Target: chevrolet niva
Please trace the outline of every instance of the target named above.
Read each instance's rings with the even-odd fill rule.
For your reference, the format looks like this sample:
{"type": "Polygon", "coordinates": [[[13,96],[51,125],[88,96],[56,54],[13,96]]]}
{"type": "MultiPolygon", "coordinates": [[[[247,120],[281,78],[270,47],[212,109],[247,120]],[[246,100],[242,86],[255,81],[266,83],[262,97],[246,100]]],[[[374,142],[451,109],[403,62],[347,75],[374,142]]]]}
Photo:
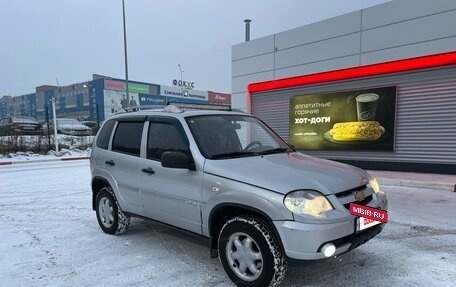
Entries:
{"type": "Polygon", "coordinates": [[[238,286],[277,286],[285,276],[288,259],[313,260],[336,256],[349,251],[366,242],[381,232],[385,223],[354,215],[350,211],[350,204],[386,212],[387,200],[376,181],[364,171],[348,165],[308,156],[294,150],[258,118],[240,112],[199,110],[183,110],[170,105],[161,110],[137,111],[113,115],[106,120],[94,141],[90,162],[92,178],[92,207],[96,214],[99,225],[105,233],[118,235],[126,232],[131,217],[149,218],[209,238],[211,257],[219,257],[222,265],[229,278],[238,286]]]}

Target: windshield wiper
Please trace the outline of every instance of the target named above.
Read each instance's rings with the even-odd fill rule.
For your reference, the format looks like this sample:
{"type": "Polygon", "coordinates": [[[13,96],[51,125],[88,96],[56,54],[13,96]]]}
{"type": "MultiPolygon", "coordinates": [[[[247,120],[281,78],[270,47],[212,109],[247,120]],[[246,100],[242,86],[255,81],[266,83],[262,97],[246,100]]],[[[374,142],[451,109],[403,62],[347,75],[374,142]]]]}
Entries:
{"type": "Polygon", "coordinates": [[[288,148],[273,148],[275,149],[270,149],[259,152],[259,154],[263,155],[279,153],[287,152],[288,153],[293,151],[292,149],[288,148]]]}
{"type": "Polygon", "coordinates": [[[242,157],[255,155],[259,155],[259,153],[257,152],[240,151],[238,152],[233,152],[217,154],[213,155],[210,157],[211,159],[230,158],[242,157]]]}

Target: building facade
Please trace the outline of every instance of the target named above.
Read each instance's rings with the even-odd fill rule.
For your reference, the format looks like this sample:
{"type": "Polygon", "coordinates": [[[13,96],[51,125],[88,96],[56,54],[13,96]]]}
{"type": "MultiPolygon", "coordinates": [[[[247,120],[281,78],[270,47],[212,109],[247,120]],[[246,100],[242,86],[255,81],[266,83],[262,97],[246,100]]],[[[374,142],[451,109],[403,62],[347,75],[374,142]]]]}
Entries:
{"type": "Polygon", "coordinates": [[[89,120],[101,122],[107,117],[128,107],[161,107],[173,102],[197,104],[231,105],[231,95],[209,91],[202,91],[174,86],[169,86],[133,81],[128,82],[129,95],[127,100],[126,89],[126,84],[124,80],[94,75],[92,80],[60,87],[47,85],[36,87],[35,93],[18,96],[4,96],[0,98],[0,117],[8,115],[34,116],[41,124],[53,118],[52,107],[52,100],[55,99],[56,113],[58,118],[72,118],[80,120],[89,120]]]}
{"type": "Polygon", "coordinates": [[[242,109],[260,117],[285,139],[307,154],[354,164],[365,168],[450,173],[456,173],[456,29],[456,2],[451,0],[395,0],[383,4],[244,43],[232,46],[232,95],[233,107],[242,109]],[[369,124],[368,130],[361,128],[369,124]]]}

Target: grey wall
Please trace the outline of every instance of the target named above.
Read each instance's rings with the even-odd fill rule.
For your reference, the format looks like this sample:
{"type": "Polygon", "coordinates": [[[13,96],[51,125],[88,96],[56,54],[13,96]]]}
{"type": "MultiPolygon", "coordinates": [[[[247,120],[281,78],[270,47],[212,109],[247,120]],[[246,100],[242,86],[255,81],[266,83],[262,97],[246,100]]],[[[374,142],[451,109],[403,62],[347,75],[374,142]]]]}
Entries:
{"type": "Polygon", "coordinates": [[[456,0],[395,0],[383,4],[269,36],[232,46],[232,99],[233,107],[247,110],[248,106],[246,93],[248,84],[256,82],[283,78],[375,63],[452,51],[456,51],[456,0]]]}

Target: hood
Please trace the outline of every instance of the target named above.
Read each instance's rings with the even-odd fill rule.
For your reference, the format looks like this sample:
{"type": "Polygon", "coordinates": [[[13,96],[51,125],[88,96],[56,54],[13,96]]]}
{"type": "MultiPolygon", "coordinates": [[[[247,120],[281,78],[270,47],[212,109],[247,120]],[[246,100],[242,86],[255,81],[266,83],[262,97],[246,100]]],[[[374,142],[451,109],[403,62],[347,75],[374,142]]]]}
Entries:
{"type": "Polygon", "coordinates": [[[289,154],[285,153],[260,156],[214,160],[206,160],[204,171],[208,173],[250,184],[284,194],[294,190],[305,189],[310,189],[318,191],[326,195],[332,194],[351,189],[361,186],[367,183],[367,176],[366,172],[358,168],[348,165],[336,162],[308,156],[298,152],[294,152],[289,154]]]}

